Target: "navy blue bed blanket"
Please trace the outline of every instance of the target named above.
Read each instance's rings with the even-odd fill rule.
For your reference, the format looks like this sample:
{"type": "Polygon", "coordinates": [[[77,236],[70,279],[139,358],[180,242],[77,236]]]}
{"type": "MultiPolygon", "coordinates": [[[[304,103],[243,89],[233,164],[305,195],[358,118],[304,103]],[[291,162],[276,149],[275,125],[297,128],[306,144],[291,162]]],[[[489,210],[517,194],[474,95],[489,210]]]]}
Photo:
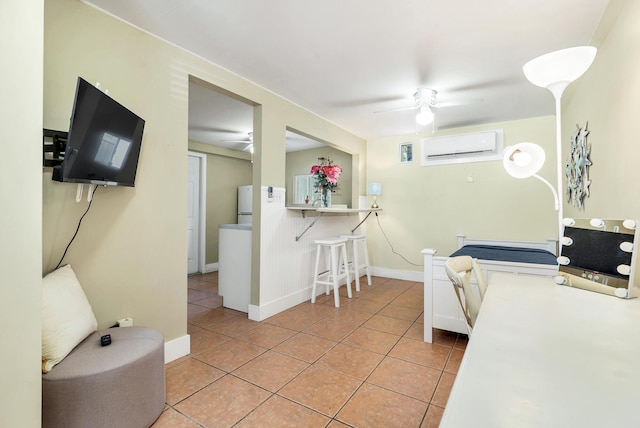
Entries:
{"type": "Polygon", "coordinates": [[[466,255],[482,260],[488,260],[514,262],[539,264],[550,265],[557,265],[556,255],[548,251],[540,249],[509,247],[485,245],[466,245],[451,254],[451,257],[466,255]]]}

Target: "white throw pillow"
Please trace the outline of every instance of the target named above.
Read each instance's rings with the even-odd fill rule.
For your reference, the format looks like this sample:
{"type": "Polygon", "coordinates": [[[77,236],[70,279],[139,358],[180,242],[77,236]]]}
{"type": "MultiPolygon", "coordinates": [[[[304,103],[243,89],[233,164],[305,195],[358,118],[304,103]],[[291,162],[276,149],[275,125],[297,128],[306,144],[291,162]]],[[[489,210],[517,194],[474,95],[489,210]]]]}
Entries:
{"type": "Polygon", "coordinates": [[[42,281],[42,372],[46,373],[69,354],[73,349],[77,345],[90,334],[97,330],[97,322],[89,302],[70,265],[66,265],[45,276],[42,281]]]}

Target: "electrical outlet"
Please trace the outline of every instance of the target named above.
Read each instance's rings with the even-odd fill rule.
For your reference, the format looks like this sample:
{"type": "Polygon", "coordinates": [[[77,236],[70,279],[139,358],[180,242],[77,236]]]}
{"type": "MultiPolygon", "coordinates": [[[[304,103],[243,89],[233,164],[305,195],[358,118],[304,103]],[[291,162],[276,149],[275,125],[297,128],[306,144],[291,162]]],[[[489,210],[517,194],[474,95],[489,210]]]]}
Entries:
{"type": "Polygon", "coordinates": [[[117,320],[118,322],[119,327],[126,327],[133,326],[133,318],[128,317],[126,318],[125,318],[117,320]]]}

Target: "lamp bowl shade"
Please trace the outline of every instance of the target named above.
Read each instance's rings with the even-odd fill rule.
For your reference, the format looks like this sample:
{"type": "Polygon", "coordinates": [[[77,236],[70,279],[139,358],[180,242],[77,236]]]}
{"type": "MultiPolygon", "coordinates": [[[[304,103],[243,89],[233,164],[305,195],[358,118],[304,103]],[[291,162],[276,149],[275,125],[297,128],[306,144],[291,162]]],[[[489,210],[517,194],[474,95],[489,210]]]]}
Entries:
{"type": "Polygon", "coordinates": [[[379,182],[369,182],[368,185],[368,194],[371,195],[380,195],[381,193],[381,183],[379,182]]]}
{"type": "Polygon", "coordinates": [[[523,67],[523,71],[527,79],[535,85],[546,88],[555,83],[562,82],[569,83],[580,77],[591,65],[596,55],[597,49],[591,46],[579,46],[555,51],[538,57],[526,63],[523,67]]]}
{"type": "Polygon", "coordinates": [[[545,152],[539,145],[528,142],[523,142],[512,146],[507,146],[503,152],[503,164],[504,168],[508,174],[515,178],[525,178],[530,177],[537,173],[545,163],[545,152]],[[526,156],[527,162],[523,164],[514,160],[514,155],[518,157],[518,153],[526,156]]]}

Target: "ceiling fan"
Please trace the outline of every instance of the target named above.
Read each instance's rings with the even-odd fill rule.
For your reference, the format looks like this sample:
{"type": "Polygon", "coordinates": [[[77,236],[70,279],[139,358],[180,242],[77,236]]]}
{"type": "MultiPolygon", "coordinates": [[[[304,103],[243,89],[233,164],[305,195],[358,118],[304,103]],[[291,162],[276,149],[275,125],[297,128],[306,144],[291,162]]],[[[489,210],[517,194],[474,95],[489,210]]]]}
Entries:
{"type": "Polygon", "coordinates": [[[245,143],[245,146],[240,150],[244,151],[248,151],[252,153],[253,153],[253,132],[248,132],[248,136],[246,139],[236,140],[220,140],[220,142],[231,143],[245,143]]]}
{"type": "Polygon", "coordinates": [[[414,94],[415,106],[385,110],[373,112],[376,113],[409,110],[418,110],[416,117],[416,125],[425,126],[434,121],[435,116],[431,108],[439,108],[475,104],[483,102],[483,99],[464,100],[460,101],[438,102],[437,97],[438,92],[432,88],[419,87],[414,94]]]}

